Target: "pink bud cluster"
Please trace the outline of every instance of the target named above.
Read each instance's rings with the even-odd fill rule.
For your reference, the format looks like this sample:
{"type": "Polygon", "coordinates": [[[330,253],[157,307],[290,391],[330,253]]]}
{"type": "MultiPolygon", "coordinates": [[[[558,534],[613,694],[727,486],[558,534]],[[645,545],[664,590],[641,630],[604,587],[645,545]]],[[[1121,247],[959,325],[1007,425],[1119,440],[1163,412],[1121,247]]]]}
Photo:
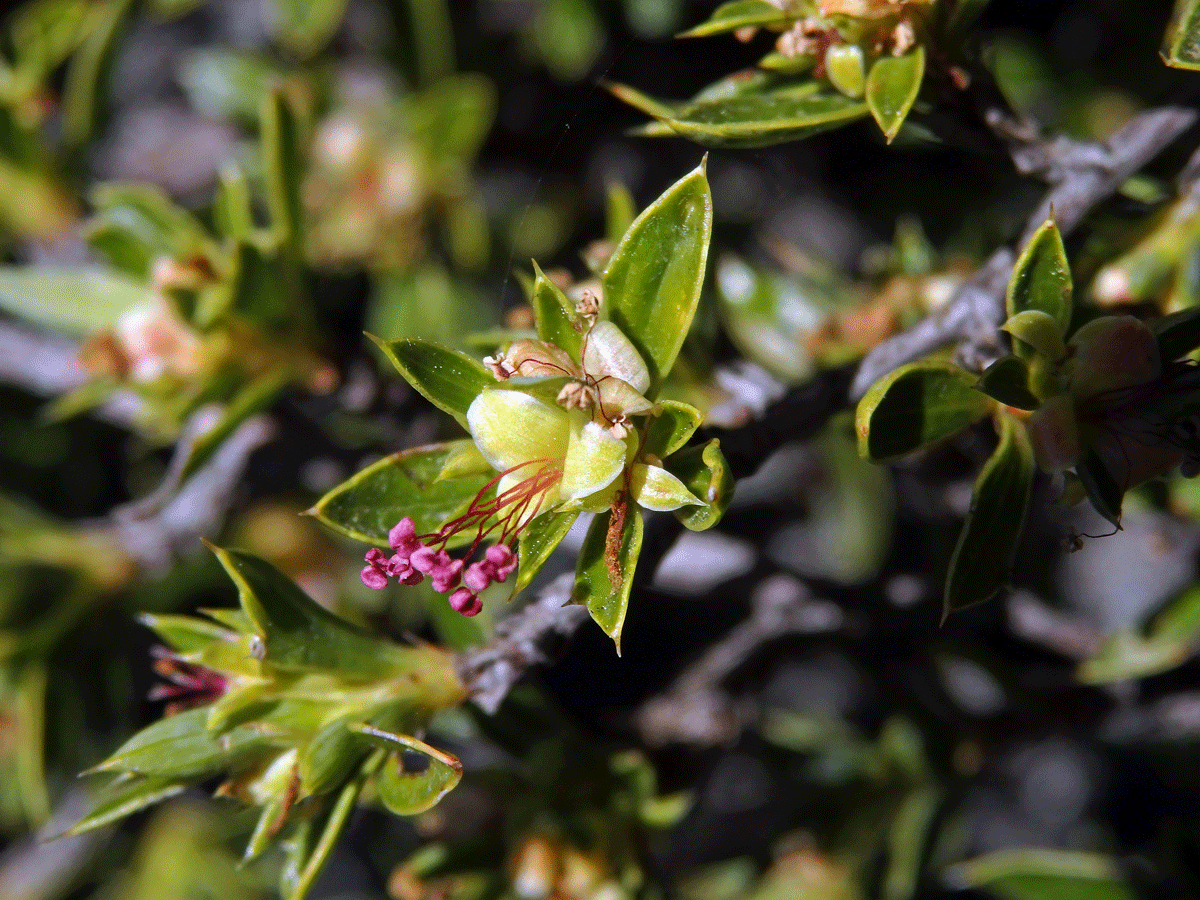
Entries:
{"type": "Polygon", "coordinates": [[[449,605],[465,616],[475,616],[483,605],[478,595],[493,582],[504,582],[517,567],[518,559],[512,548],[502,542],[488,547],[483,559],[466,566],[463,559],[452,558],[444,548],[436,549],[424,542],[430,539],[446,539],[441,533],[417,536],[414,521],[406,516],[389,531],[389,544],[394,552],[390,557],[376,547],[368,551],[360,577],[365,585],[374,589],[383,589],[391,578],[396,578],[399,583],[407,585],[419,584],[427,575],[435,591],[449,594],[449,605]]]}

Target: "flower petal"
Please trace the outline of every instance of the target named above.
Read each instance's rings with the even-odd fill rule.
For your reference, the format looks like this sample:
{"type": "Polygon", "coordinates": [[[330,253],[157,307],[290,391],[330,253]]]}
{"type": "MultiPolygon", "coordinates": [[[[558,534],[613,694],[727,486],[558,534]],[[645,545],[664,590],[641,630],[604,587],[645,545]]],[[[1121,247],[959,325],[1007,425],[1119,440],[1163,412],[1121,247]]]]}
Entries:
{"type": "Polygon", "coordinates": [[[615,421],[623,416],[641,415],[654,409],[654,405],[625,380],[615,377],[609,377],[600,381],[597,387],[599,408],[603,416],[610,421],[615,421]]]}
{"type": "Polygon", "coordinates": [[[556,406],[552,406],[520,391],[499,389],[484,389],[473,401],[467,411],[467,423],[475,443],[489,464],[501,471],[535,460],[561,459],[567,453],[570,425],[567,412],[556,406]]]}
{"type": "Polygon", "coordinates": [[[613,376],[630,384],[641,395],[650,387],[650,376],[647,366],[638,351],[617,325],[610,321],[600,321],[589,331],[583,362],[584,369],[594,380],[599,381],[606,376],[613,376]]]}
{"type": "Polygon", "coordinates": [[[638,504],[648,509],[658,511],[668,511],[677,509],[685,505],[704,505],[704,503],[692,494],[680,479],[658,466],[654,466],[638,463],[631,468],[630,491],[633,498],[638,504]]]}
{"type": "Polygon", "coordinates": [[[565,501],[583,498],[608,486],[624,469],[627,446],[625,441],[614,437],[608,428],[586,419],[583,414],[577,412],[572,414],[569,446],[567,450],[562,480],[559,486],[561,499],[565,501]]]}

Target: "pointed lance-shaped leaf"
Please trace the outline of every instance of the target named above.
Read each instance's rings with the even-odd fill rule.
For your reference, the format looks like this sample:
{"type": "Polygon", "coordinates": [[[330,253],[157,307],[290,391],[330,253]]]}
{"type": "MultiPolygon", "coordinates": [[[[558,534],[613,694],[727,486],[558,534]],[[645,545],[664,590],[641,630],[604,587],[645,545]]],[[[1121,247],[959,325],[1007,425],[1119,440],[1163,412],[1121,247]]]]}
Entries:
{"type": "Polygon", "coordinates": [[[644,452],[664,459],[682,449],[702,422],[704,416],[699,409],[687,403],[669,400],[659,402],[659,412],[649,423],[644,448],[644,452]]]}
{"type": "Polygon", "coordinates": [[[246,552],[212,547],[213,551],[238,588],[240,604],[254,624],[265,644],[264,661],[275,667],[291,670],[325,669],[351,677],[380,677],[397,673],[406,663],[405,654],[412,651],[387,642],[354,626],[313,601],[291,580],[266,561],[246,552]]]}
{"type": "Polygon", "coordinates": [[[636,132],[649,137],[681,136],[707,147],[720,148],[757,148],[798,140],[852,122],[869,114],[868,105],[862,100],[846,97],[823,81],[811,80],[798,83],[790,79],[778,81],[772,76],[749,76],[746,87],[729,96],[717,95],[680,103],[662,102],[621,84],[609,84],[609,89],[616,97],[658,120],[636,132]]]}
{"type": "Polygon", "coordinates": [[[383,764],[385,753],[380,749],[365,763],[357,776],[345,784],[331,804],[311,810],[309,817],[298,822],[298,827],[293,830],[286,845],[287,855],[279,877],[280,893],[288,900],[302,900],[308,893],[326,863],[346,825],[367,780],[383,764]]]}
{"type": "Polygon", "coordinates": [[[159,720],[144,728],[128,740],[111,756],[90,771],[128,773],[154,778],[186,781],[201,778],[226,768],[245,753],[258,749],[268,740],[265,736],[250,728],[236,728],[219,735],[209,732],[207,726],[209,708],[197,707],[159,720]]]}
{"type": "Polygon", "coordinates": [[[466,412],[480,391],[497,383],[481,362],[458,351],[433,342],[416,339],[389,341],[367,334],[369,338],[379,347],[400,373],[416,390],[437,407],[455,418],[463,428],[467,428],[466,412]]]}
{"type": "Polygon", "coordinates": [[[944,614],[987,600],[1005,586],[1017,549],[1023,528],[1036,465],[1023,424],[1010,414],[1001,414],[997,416],[1000,433],[999,444],[976,480],[969,514],[951,559],[944,592],[944,614]]]}
{"type": "Polygon", "coordinates": [[[1089,449],[1082,462],[1076,465],[1075,470],[1089,500],[1095,509],[1116,528],[1120,528],[1120,523],[1124,491],[1121,485],[1100,456],[1094,449],[1089,449]]]}
{"type": "Polygon", "coordinates": [[[795,16],[790,14],[778,5],[764,0],[733,0],[720,5],[705,22],[679,34],[680,38],[704,37],[733,32],[745,28],[755,28],[775,26],[785,26],[795,20],[795,16]]]}
{"type": "Polygon", "coordinates": [[[283,89],[276,88],[263,95],[260,111],[260,122],[263,162],[271,227],[276,239],[298,259],[302,251],[303,231],[303,206],[301,196],[303,168],[298,122],[283,89]]]}
{"type": "Polygon", "coordinates": [[[622,493],[617,494],[609,511],[596,515],[590,526],[579,555],[571,601],[586,605],[592,618],[613,641],[619,656],[621,635],[636,565],[642,542],[644,525],[636,506],[622,493]]]}
{"type": "Polygon", "coordinates": [[[638,216],[622,238],[603,275],[603,315],[612,320],[639,351],[651,371],[653,385],[659,385],[673,365],[693,320],[703,284],[712,224],[712,200],[703,164],[670,187],[638,216]]]}
{"type": "Polygon", "coordinates": [[[533,263],[535,278],[532,290],[532,301],[539,338],[565,351],[573,359],[579,360],[582,335],[582,328],[572,302],[553,282],[549,280],[535,261],[533,263]]]}
{"type": "MultiPolygon", "coordinates": [[[[1060,232],[1053,220],[1047,220],[1038,230],[1023,250],[1016,263],[1007,289],[1006,300],[1006,313],[1009,318],[1028,310],[1038,310],[1047,314],[1056,322],[1061,333],[1065,334],[1071,322],[1073,283],[1069,265],[1060,232]]],[[[1029,353],[1018,348],[1014,351],[1024,358],[1029,353]]]]}
{"type": "Polygon", "coordinates": [[[188,789],[188,782],[167,778],[151,778],[119,779],[100,791],[90,811],[64,833],[68,836],[79,835],[113,823],[127,816],[177,795],[188,789]]]}
{"type": "Polygon", "coordinates": [[[518,572],[513,588],[514,595],[526,588],[565,537],[578,517],[579,512],[559,512],[542,514],[535,518],[522,529],[518,543],[518,572]]]}
{"type": "Polygon", "coordinates": [[[1105,855],[1039,847],[997,851],[959,863],[947,870],[946,879],[954,887],[980,889],[1005,900],[1040,900],[1044,898],[1070,898],[1074,900],[1133,900],[1137,896],[1127,884],[1114,860],[1105,855]]]}

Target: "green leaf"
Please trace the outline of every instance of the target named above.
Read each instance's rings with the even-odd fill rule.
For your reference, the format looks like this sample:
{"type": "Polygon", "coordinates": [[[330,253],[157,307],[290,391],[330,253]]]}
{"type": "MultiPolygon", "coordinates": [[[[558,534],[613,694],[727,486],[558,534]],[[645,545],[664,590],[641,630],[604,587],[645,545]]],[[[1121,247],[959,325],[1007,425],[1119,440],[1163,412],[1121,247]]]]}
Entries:
{"type": "Polygon", "coordinates": [[[1155,320],[1149,324],[1156,337],[1159,348],[1160,360],[1165,365],[1190,354],[1200,346],[1200,306],[1193,306],[1155,320]]]}
{"type": "Polygon", "coordinates": [[[1084,460],[1074,468],[1093,508],[1116,528],[1120,528],[1120,522],[1124,490],[1095,450],[1089,449],[1084,460]]]}
{"type": "Polygon", "coordinates": [[[428,810],[460,782],[462,774],[462,763],[455,757],[410,736],[391,733],[367,725],[351,726],[359,733],[381,746],[394,751],[384,765],[378,781],[379,798],[390,812],[399,815],[414,815],[428,810]],[[406,771],[404,764],[405,753],[423,756],[424,768],[419,771],[406,771]]]}
{"type": "Polygon", "coordinates": [[[732,499],[734,487],[734,480],[719,446],[719,440],[713,439],[702,447],[690,448],[672,455],[665,463],[665,468],[682,481],[691,493],[704,502],[704,506],[690,506],[679,509],[673,513],[689,530],[698,531],[709,529],[720,520],[732,499]]]}
{"type": "Polygon", "coordinates": [[[187,783],[168,778],[136,778],[131,780],[119,779],[101,791],[90,811],[65,832],[66,836],[79,835],[113,823],[127,816],[177,795],[189,788],[187,783]]]}
{"type": "Polygon", "coordinates": [[[707,21],[678,35],[682,38],[704,37],[732,32],[743,28],[752,27],[786,26],[795,20],[795,16],[788,14],[778,6],[764,0],[734,0],[723,4],[715,10],[707,21]]]}
{"type": "Polygon", "coordinates": [[[176,204],[160,189],[154,186],[132,183],[110,183],[98,186],[91,193],[90,199],[96,211],[86,226],[84,235],[90,246],[116,267],[137,278],[149,278],[154,264],[162,255],[181,260],[204,253],[209,239],[198,220],[187,211],[176,204]]]}
{"type": "Polygon", "coordinates": [[[275,335],[296,329],[304,320],[298,301],[298,287],[289,265],[283,264],[277,255],[265,252],[253,243],[240,241],[233,244],[229,257],[228,279],[201,294],[192,320],[201,329],[211,328],[228,314],[235,314],[259,327],[263,331],[275,335]]]}
{"type": "Polygon", "coordinates": [[[869,459],[880,461],[899,456],[948,437],[987,414],[993,408],[993,400],[974,388],[974,380],[971,375],[948,361],[927,359],[900,367],[877,381],[858,404],[855,424],[860,453],[869,459]]]}
{"type": "Polygon", "coordinates": [[[277,39],[289,49],[302,56],[312,55],[325,46],[336,30],[344,15],[347,0],[273,0],[274,14],[273,21],[277,39]]]}
{"type": "Polygon", "coordinates": [[[618,182],[608,186],[606,198],[606,225],[605,234],[608,241],[615,247],[632,224],[637,214],[632,195],[626,187],[618,182]]]}
{"type": "Polygon", "coordinates": [[[248,126],[258,124],[262,98],[281,81],[282,74],[277,66],[262,54],[236,50],[207,48],[193,50],[184,54],[178,64],[175,79],[186,93],[190,106],[203,115],[214,120],[231,119],[248,126]]]}
{"type": "Polygon", "coordinates": [[[1194,655],[1200,640],[1200,588],[1192,587],[1169,602],[1153,617],[1144,634],[1131,630],[1118,632],[1107,639],[1096,654],[1081,664],[1079,671],[1080,680],[1089,684],[1107,684],[1155,675],[1180,666],[1194,655]]]}
{"type": "Polygon", "coordinates": [[[941,791],[930,786],[914,789],[901,802],[889,825],[887,834],[888,862],[881,892],[881,900],[910,900],[918,896],[926,851],[933,831],[934,822],[943,800],[941,791]]]}
{"type": "Polygon", "coordinates": [[[37,325],[73,336],[84,337],[100,329],[115,327],[125,313],[147,302],[151,296],[147,286],[112,272],[99,268],[61,269],[40,267],[0,268],[0,309],[37,325]]]}
{"type": "Polygon", "coordinates": [[[730,88],[730,93],[677,103],[659,101],[625,85],[609,84],[609,89],[615,96],[657,120],[656,124],[642,128],[638,133],[653,137],[679,135],[707,147],[722,148],[755,148],[799,140],[859,119],[870,113],[864,101],[847,97],[820,81],[775,80],[773,76],[763,75],[743,79],[746,84],[730,88]]]}
{"type": "Polygon", "coordinates": [[[230,629],[206,620],[187,615],[143,613],[137,617],[140,624],[153,630],[160,639],[175,652],[184,655],[199,651],[213,642],[227,640],[230,636],[230,629]]]}
{"type": "MultiPolygon", "coordinates": [[[[819,361],[828,363],[844,362],[844,358],[830,359],[831,351],[844,355],[846,351],[821,339],[821,329],[835,311],[858,303],[839,279],[821,265],[808,264],[799,272],[781,273],[763,270],[730,253],[722,253],[716,267],[716,295],[725,330],[739,352],[766,368],[777,377],[794,384],[811,379],[819,361]]],[[[862,351],[851,350],[856,358],[862,351]]]]}
{"type": "MultiPolygon", "coordinates": [[[[310,511],[323,524],[354,539],[386,547],[388,532],[405,516],[412,517],[419,535],[437,531],[446,521],[462,513],[495,475],[490,470],[483,474],[439,480],[439,476],[450,457],[475,446],[469,439],[411,449],[388,456],[364,469],[326,494],[310,511]]],[[[474,535],[465,535],[468,543],[474,535]]]]}
{"type": "Polygon", "coordinates": [[[344,677],[386,677],[403,665],[405,650],[357,628],[313,601],[292,581],[267,562],[247,552],[212,548],[217,557],[238,588],[240,602],[266,644],[264,661],[277,668],[302,670],[323,669],[339,673],[344,677]]]}
{"type": "Polygon", "coordinates": [[[263,163],[267,190],[267,203],[272,231],[282,246],[288,247],[296,258],[301,256],[304,224],[301,191],[303,167],[296,116],[283,91],[277,87],[263,96],[260,114],[263,163]]]}
{"type": "Polygon", "coordinates": [[[529,584],[567,534],[578,517],[578,512],[560,512],[541,515],[533,519],[522,531],[519,538],[518,549],[519,566],[512,594],[517,594],[529,584]]]}
{"type": "MultiPolygon", "coordinates": [[[[1061,235],[1054,220],[1047,220],[1038,230],[1022,252],[1016,263],[1007,289],[1006,310],[1009,318],[1027,310],[1038,310],[1051,316],[1058,326],[1061,333],[1065,334],[1070,324],[1072,313],[1072,278],[1061,235]]],[[[1017,348],[1018,355],[1027,356],[1017,348]]]]}
{"type": "Polygon", "coordinates": [[[73,147],[82,147],[92,136],[101,116],[103,99],[107,94],[108,76],[117,48],[118,40],[135,9],[135,0],[114,0],[103,5],[93,26],[70,61],[62,101],[62,130],[67,143],[73,147]]]}
{"type": "Polygon", "coordinates": [[[1171,67],[1194,70],[1200,70],[1200,0],[1177,0],[1171,20],[1165,33],[1162,54],[1165,63],[1171,67]]]}
{"type": "Polygon", "coordinates": [[[574,359],[581,358],[582,325],[574,310],[574,304],[557,286],[547,278],[539,266],[533,262],[535,277],[532,292],[532,303],[536,320],[538,337],[564,350],[574,359]]]}
{"type": "Polygon", "coordinates": [[[297,770],[303,792],[311,795],[327,793],[340,787],[361,762],[369,749],[355,729],[350,728],[351,720],[347,717],[330,722],[317,731],[303,748],[298,761],[297,770]]]}
{"type": "Polygon", "coordinates": [[[873,64],[867,77],[866,99],[869,110],[889,143],[895,138],[918,95],[923,79],[925,63],[925,52],[923,46],[919,46],[901,57],[884,56],[873,64]]]}
{"type": "Polygon", "coordinates": [[[1008,355],[997,360],[986,369],[975,386],[978,390],[1001,403],[1014,408],[1028,411],[1038,408],[1041,401],[1031,390],[1029,384],[1029,368],[1022,359],[1014,355],[1008,355]]]}
{"type": "Polygon", "coordinates": [[[703,420],[703,413],[695,407],[687,403],[665,399],[659,403],[659,413],[649,422],[643,452],[655,455],[661,459],[665,459],[680,450],[692,436],[703,420]]]}
{"type": "Polygon", "coordinates": [[[327,861],[348,821],[367,778],[382,761],[381,753],[378,759],[373,759],[364,764],[361,774],[345,785],[324,817],[318,815],[302,820],[289,839],[288,853],[280,875],[280,893],[290,900],[302,900],[307,894],[327,861]]]}
{"type": "Polygon", "coordinates": [[[249,242],[254,234],[255,230],[252,201],[248,181],[240,167],[232,164],[222,167],[219,174],[217,190],[213,203],[213,215],[216,228],[220,234],[243,243],[249,242]]]}
{"type": "Polygon", "coordinates": [[[641,514],[622,492],[614,501],[613,508],[595,516],[580,551],[571,602],[585,604],[592,618],[613,641],[619,656],[621,635],[634,573],[641,547],[644,528],[641,514]]]}
{"type": "Polygon", "coordinates": [[[111,756],[90,771],[130,773],[164,779],[189,780],[203,777],[225,768],[241,755],[262,745],[266,738],[252,728],[237,728],[218,734],[207,731],[208,707],[201,706],[158,720],[134,735],[111,756]]]}
{"type": "Polygon", "coordinates": [[[944,616],[952,612],[989,599],[1005,585],[1021,536],[1036,466],[1023,424],[1008,414],[997,416],[1000,433],[999,444],[976,480],[969,514],[951,559],[944,592],[944,616]]]}
{"type": "Polygon", "coordinates": [[[603,274],[603,315],[611,319],[637,347],[651,371],[652,380],[657,385],[670,372],[693,320],[703,284],[712,222],[712,198],[702,165],[676,183],[642,212],[626,232],[603,274]]]}
{"type": "Polygon", "coordinates": [[[413,387],[437,407],[455,418],[463,428],[467,428],[466,413],[472,402],[485,387],[494,387],[497,383],[481,362],[460,352],[432,342],[414,339],[389,341],[368,334],[369,338],[380,348],[401,374],[413,387]]]}
{"type": "Polygon", "coordinates": [[[1026,361],[1030,361],[1035,353],[1052,363],[1062,360],[1067,352],[1062,330],[1055,319],[1050,314],[1037,309],[1027,309],[1012,315],[1001,328],[1017,339],[1018,343],[1014,343],[1014,354],[1026,361]]]}
{"type": "Polygon", "coordinates": [[[1111,858],[1104,855],[1053,849],[1030,848],[996,852],[957,864],[948,871],[947,880],[958,887],[983,889],[1004,900],[1134,900],[1135,896],[1111,858]]]}

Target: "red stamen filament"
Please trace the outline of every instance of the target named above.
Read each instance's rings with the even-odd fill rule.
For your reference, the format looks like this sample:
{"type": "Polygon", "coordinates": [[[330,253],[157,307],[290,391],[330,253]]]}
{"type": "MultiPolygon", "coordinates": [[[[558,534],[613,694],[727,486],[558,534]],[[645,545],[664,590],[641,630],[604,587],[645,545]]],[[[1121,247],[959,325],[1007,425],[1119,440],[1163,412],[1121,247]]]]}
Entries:
{"type": "Polygon", "coordinates": [[[436,549],[443,549],[453,535],[475,528],[476,532],[467,556],[474,552],[482,542],[499,529],[498,543],[510,543],[522,526],[539,512],[548,491],[562,479],[562,460],[536,459],[519,464],[501,472],[485,485],[464,514],[444,524],[438,532],[417,536],[424,544],[436,549]],[[532,475],[489,500],[482,499],[506,476],[529,466],[540,466],[532,475]]]}

